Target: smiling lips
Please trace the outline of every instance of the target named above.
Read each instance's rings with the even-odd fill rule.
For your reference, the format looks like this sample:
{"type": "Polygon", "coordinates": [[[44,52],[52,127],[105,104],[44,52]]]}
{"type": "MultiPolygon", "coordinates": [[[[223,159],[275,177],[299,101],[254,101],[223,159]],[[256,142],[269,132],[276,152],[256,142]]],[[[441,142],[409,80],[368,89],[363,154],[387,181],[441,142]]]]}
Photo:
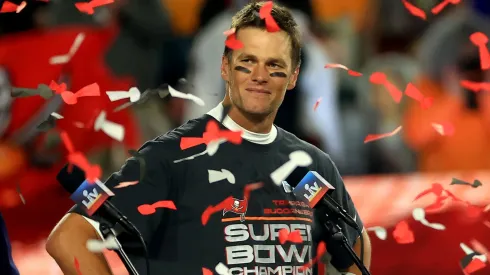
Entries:
{"type": "Polygon", "coordinates": [[[264,89],[258,88],[248,88],[245,90],[253,93],[266,94],[271,94],[271,92],[264,89]]]}

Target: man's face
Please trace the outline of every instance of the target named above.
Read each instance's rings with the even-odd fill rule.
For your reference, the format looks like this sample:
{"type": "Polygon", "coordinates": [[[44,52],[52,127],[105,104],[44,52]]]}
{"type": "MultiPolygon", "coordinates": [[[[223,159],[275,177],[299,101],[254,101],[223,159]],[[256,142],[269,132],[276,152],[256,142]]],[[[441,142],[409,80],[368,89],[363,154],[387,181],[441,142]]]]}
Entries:
{"type": "Polygon", "coordinates": [[[228,84],[229,88],[228,92],[233,106],[237,107],[242,112],[254,115],[267,116],[277,111],[284,98],[286,90],[293,89],[296,84],[299,68],[293,68],[291,53],[291,44],[290,39],[287,33],[283,31],[271,33],[257,28],[244,28],[237,31],[237,39],[242,42],[243,48],[233,51],[229,61],[227,56],[223,56],[221,70],[222,77],[228,84]]]}

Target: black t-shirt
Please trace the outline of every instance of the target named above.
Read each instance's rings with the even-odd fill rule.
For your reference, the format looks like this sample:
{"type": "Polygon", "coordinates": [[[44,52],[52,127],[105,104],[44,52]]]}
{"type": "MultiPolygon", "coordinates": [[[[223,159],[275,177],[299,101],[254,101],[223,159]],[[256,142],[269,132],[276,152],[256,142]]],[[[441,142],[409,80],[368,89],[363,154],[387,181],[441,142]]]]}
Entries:
{"type": "MultiPolygon", "coordinates": [[[[201,274],[202,267],[213,270],[220,261],[229,268],[232,274],[314,274],[311,269],[301,272],[298,268],[315,257],[317,245],[325,235],[312,210],[298,201],[285,185],[256,189],[250,193],[248,200],[244,198],[244,187],[248,184],[258,182],[267,177],[276,169],[289,160],[289,153],[299,150],[307,152],[313,158],[313,164],[308,168],[317,172],[330,182],[336,189],[332,196],[354,217],[362,228],[362,223],[347,192],[337,169],[327,154],[278,127],[278,135],[274,142],[266,145],[253,143],[244,139],[239,146],[228,142],[222,144],[213,156],[203,153],[207,146],[201,145],[184,150],[180,149],[180,137],[200,137],[205,131],[206,123],[214,117],[205,115],[144,144],[139,151],[145,159],[146,165],[143,182],[123,188],[112,188],[120,182],[139,180],[140,166],[137,160],[130,158],[119,172],[113,174],[105,184],[116,194],[110,201],[136,225],[143,235],[149,249],[152,274],[201,274]],[[162,200],[172,200],[178,210],[159,208],[153,215],[141,215],[136,208],[143,204],[151,204],[162,200]],[[204,227],[201,220],[204,209],[218,204],[230,195],[234,198],[233,205],[211,215],[204,227]],[[278,235],[281,228],[291,231],[299,230],[304,240],[301,244],[287,242],[281,246],[278,235]],[[221,169],[229,171],[235,179],[214,181],[209,179],[214,175],[227,172],[221,169]]],[[[345,257],[336,257],[337,252],[329,250],[327,241],[327,249],[333,258],[332,264],[339,269],[348,267],[353,263],[345,257]]],[[[144,257],[130,254],[130,258],[141,274],[145,274],[144,257]]],[[[352,246],[359,235],[344,224],[340,224],[352,246]]],[[[82,214],[79,208],[75,207],[69,211],[82,214]]],[[[293,187],[299,182],[288,182],[293,187]]]]}

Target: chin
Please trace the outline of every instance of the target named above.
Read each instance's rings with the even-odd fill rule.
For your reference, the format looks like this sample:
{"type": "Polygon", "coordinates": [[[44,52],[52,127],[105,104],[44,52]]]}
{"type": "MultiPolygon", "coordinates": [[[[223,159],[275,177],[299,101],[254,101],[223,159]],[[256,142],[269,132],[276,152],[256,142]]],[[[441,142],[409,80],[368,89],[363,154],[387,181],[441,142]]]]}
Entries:
{"type": "Polygon", "coordinates": [[[250,105],[246,105],[242,106],[239,106],[239,109],[241,109],[241,111],[247,114],[255,116],[266,116],[270,114],[272,109],[270,106],[250,105]]]}

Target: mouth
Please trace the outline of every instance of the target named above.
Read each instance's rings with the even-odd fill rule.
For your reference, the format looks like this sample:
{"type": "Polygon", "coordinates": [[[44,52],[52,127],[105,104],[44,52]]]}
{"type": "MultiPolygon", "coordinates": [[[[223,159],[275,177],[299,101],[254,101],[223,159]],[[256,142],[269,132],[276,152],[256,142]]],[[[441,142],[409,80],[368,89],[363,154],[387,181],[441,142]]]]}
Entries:
{"type": "Polygon", "coordinates": [[[245,90],[252,93],[263,94],[271,94],[271,92],[267,90],[258,88],[249,88],[245,89],[245,90]]]}

